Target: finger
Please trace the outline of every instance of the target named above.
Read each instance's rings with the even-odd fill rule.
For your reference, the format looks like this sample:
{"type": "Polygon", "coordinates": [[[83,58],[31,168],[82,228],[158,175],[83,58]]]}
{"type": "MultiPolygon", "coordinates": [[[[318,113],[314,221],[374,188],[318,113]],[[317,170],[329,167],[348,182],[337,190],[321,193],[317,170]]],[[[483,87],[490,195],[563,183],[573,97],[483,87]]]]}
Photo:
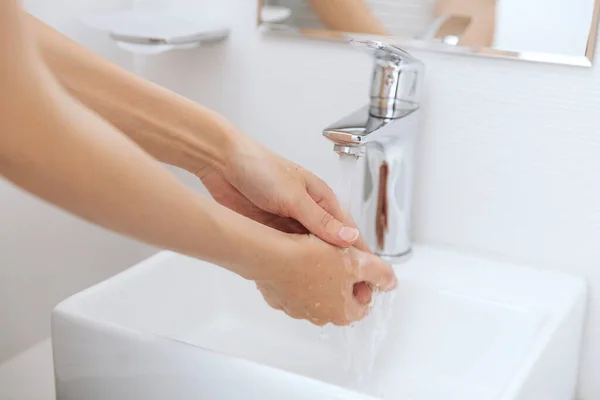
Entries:
{"type": "Polygon", "coordinates": [[[397,279],[394,271],[390,264],[389,264],[382,259],[372,254],[362,253],[364,259],[362,264],[358,271],[358,277],[359,281],[363,281],[368,283],[372,289],[379,291],[391,291],[397,287],[397,279]]]}
{"type": "Polygon", "coordinates": [[[372,297],[372,290],[369,285],[365,282],[359,282],[353,285],[353,293],[354,297],[358,302],[358,303],[362,305],[366,305],[370,304],[372,297]]]}
{"type": "Polygon", "coordinates": [[[347,319],[343,318],[337,318],[331,321],[332,324],[339,327],[342,327],[350,325],[352,322],[356,322],[355,321],[351,321],[347,319]]]}
{"type": "Polygon", "coordinates": [[[272,308],[276,310],[282,310],[282,307],[278,301],[277,301],[269,295],[268,290],[262,287],[260,286],[262,285],[257,284],[257,287],[261,293],[266,303],[272,308]]]}
{"type": "MultiPolygon", "coordinates": [[[[353,219],[350,212],[342,208],[333,190],[323,181],[317,177],[311,174],[306,180],[307,182],[307,191],[316,203],[335,218],[340,221],[346,226],[357,228],[357,225],[353,219]]],[[[371,252],[371,251],[361,234],[354,243],[354,247],[365,252],[371,252]]]]}
{"type": "Polygon", "coordinates": [[[345,316],[337,318],[333,321],[334,325],[341,326],[346,326],[356,322],[360,321],[365,318],[368,314],[370,309],[368,305],[361,305],[356,302],[352,302],[345,316]]]}
{"type": "Polygon", "coordinates": [[[285,307],[283,307],[283,310],[290,318],[298,320],[306,319],[307,316],[300,313],[292,310],[285,307]]]}
{"type": "Polygon", "coordinates": [[[309,233],[307,229],[301,224],[293,218],[289,218],[281,217],[274,215],[266,221],[259,221],[268,226],[278,230],[285,233],[296,234],[305,234],[309,233]]]}
{"type": "Polygon", "coordinates": [[[327,323],[327,321],[325,320],[320,319],[316,317],[313,317],[309,319],[309,323],[310,322],[314,325],[321,327],[325,326],[327,323]]]}
{"type": "Polygon", "coordinates": [[[283,309],[279,303],[272,300],[268,297],[267,296],[263,296],[263,297],[265,301],[272,309],[280,311],[283,309]]]}
{"type": "MultiPolygon", "coordinates": [[[[330,207],[329,201],[325,201],[321,204],[320,204],[323,209],[333,215],[334,217],[339,219],[344,224],[347,226],[354,227],[358,229],[358,226],[349,212],[344,212],[342,217],[338,216],[335,212],[335,207],[330,207]]],[[[353,247],[365,252],[372,253],[372,251],[367,244],[362,234],[360,234],[358,238],[355,242],[353,247]]]]}
{"type": "Polygon", "coordinates": [[[321,207],[307,194],[295,208],[291,216],[302,224],[312,233],[324,241],[339,247],[351,247],[359,237],[359,232],[357,228],[351,226],[347,226],[326,211],[321,207]]]}
{"type": "Polygon", "coordinates": [[[372,251],[367,244],[362,235],[361,234],[355,243],[354,242],[354,247],[357,248],[357,249],[367,253],[372,253],[372,251]]]}

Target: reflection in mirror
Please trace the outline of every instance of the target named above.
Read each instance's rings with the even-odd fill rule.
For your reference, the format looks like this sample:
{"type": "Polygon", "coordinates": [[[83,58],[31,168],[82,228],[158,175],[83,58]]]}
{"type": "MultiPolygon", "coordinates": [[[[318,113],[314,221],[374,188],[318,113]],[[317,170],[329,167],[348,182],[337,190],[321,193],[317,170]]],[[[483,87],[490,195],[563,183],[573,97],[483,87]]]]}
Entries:
{"type": "Polygon", "coordinates": [[[582,65],[591,65],[595,43],[599,5],[600,0],[259,0],[261,4],[261,23],[271,31],[300,33],[309,36],[339,39],[361,36],[387,36],[386,41],[417,48],[426,48],[498,56],[516,57],[521,59],[582,65]],[[267,15],[281,18],[266,18],[267,15]]]}

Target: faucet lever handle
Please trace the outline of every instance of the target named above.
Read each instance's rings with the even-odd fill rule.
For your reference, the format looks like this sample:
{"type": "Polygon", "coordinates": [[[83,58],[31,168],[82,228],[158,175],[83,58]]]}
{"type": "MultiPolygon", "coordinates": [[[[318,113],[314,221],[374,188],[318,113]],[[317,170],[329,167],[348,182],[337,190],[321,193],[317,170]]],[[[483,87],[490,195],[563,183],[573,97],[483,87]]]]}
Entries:
{"type": "Polygon", "coordinates": [[[420,100],[418,96],[420,83],[419,82],[422,72],[422,63],[406,51],[396,46],[386,44],[381,42],[369,40],[358,40],[350,39],[351,44],[371,54],[374,58],[374,65],[370,93],[370,115],[380,118],[390,119],[401,118],[419,108],[420,100]]]}
{"type": "Polygon", "coordinates": [[[381,59],[388,60],[395,63],[404,62],[419,62],[416,58],[402,48],[377,41],[369,40],[364,40],[350,39],[350,44],[357,48],[370,54],[376,59],[381,59]]]}

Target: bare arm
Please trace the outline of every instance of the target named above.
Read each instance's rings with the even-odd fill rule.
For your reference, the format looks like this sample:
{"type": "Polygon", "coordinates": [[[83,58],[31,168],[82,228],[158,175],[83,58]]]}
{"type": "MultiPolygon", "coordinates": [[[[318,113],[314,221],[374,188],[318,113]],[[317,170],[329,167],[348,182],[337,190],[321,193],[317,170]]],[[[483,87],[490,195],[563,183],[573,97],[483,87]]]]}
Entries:
{"type": "Polygon", "coordinates": [[[34,35],[45,63],[59,82],[71,95],[115,126],[158,160],[196,173],[207,166],[222,167],[227,153],[236,137],[240,135],[230,123],[220,115],[151,82],[147,81],[128,71],[106,60],[50,27],[38,19],[23,12],[24,17],[27,21],[34,35]]]}
{"type": "MultiPolygon", "coordinates": [[[[391,291],[397,282],[390,266],[378,257],[354,248],[345,250],[328,244],[310,235],[289,235],[252,221],[196,194],[186,187],[151,157],[109,123],[71,97],[55,79],[42,61],[24,15],[19,10],[17,0],[2,0],[0,4],[0,55],[0,99],[0,174],[26,190],[96,224],[161,247],[167,248],[212,262],[256,282],[268,303],[296,318],[305,318],[317,324],[332,322],[343,326],[364,317],[369,310],[370,287],[391,291]],[[364,296],[357,295],[354,289],[360,282],[364,296]]],[[[276,159],[262,176],[270,178],[267,186],[278,192],[281,184],[307,197],[310,190],[321,196],[324,186],[308,180],[306,173],[294,171],[284,162],[276,159]],[[270,169],[280,170],[274,175],[270,169]]],[[[245,156],[265,163],[265,158],[255,150],[245,156]]]]}
{"type": "Polygon", "coordinates": [[[7,56],[0,59],[0,174],[32,193],[99,225],[161,247],[167,248],[217,263],[243,276],[252,277],[262,266],[280,264],[270,259],[267,244],[271,241],[285,246],[285,235],[249,220],[198,195],[178,182],[168,171],[110,125],[69,96],[52,77],[39,58],[15,0],[0,1],[0,52],[7,56]]]}
{"type": "Polygon", "coordinates": [[[309,4],[324,24],[330,29],[345,32],[360,33],[376,35],[389,35],[385,27],[376,18],[363,0],[308,0],[309,4]]]}
{"type": "MultiPolygon", "coordinates": [[[[44,60],[61,85],[74,97],[120,130],[155,158],[163,162],[186,169],[200,177],[215,199],[235,211],[264,224],[289,232],[303,232],[303,226],[324,240],[339,246],[349,246],[357,239],[352,234],[343,240],[338,234],[344,225],[354,225],[341,211],[331,190],[314,175],[279,157],[265,149],[218,114],[153,83],[147,81],[113,64],[61,34],[35,18],[23,12],[23,17],[27,22],[37,41],[44,60]],[[285,170],[297,170],[298,174],[292,180],[283,178],[289,177],[285,170]],[[307,194],[307,187],[312,188],[312,196],[307,194]],[[284,194],[293,194],[285,199],[280,198],[284,194]],[[265,188],[265,182],[275,183],[265,188]]],[[[366,248],[361,237],[357,246],[366,248]]]]}

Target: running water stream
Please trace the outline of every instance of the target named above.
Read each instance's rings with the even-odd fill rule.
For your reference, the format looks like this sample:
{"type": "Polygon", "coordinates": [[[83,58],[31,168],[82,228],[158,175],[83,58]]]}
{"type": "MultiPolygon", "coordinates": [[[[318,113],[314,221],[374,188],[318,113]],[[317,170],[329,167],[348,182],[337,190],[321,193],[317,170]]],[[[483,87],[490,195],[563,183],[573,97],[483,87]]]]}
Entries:
{"type": "MultiPolygon", "coordinates": [[[[395,293],[373,293],[370,313],[365,319],[348,327],[341,328],[340,332],[342,348],[346,356],[346,362],[345,369],[349,374],[355,389],[363,392],[373,388],[368,387],[369,378],[386,334],[394,303],[395,293]]],[[[358,195],[353,192],[355,178],[357,171],[358,158],[350,155],[340,154],[340,165],[338,182],[334,189],[341,205],[346,211],[351,213],[356,219],[360,219],[360,208],[358,203],[353,203],[353,199],[357,199],[358,195]]],[[[329,337],[323,332],[322,337],[329,337]]]]}

